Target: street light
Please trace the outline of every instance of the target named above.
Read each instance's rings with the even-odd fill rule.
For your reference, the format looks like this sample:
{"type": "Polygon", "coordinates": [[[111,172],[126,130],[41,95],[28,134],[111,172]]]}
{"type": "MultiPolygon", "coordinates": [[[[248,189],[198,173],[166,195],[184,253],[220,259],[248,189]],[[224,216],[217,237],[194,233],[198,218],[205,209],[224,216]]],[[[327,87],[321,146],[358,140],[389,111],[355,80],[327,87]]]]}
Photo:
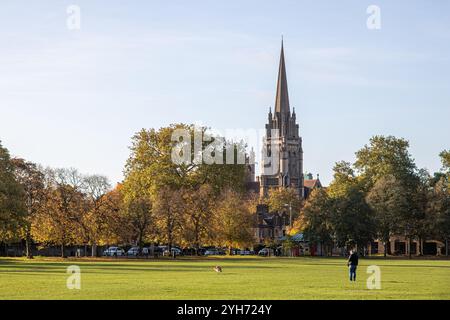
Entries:
{"type": "Polygon", "coordinates": [[[289,207],[290,215],[290,228],[292,228],[292,203],[288,203],[290,204],[286,204],[283,206],[287,208],[288,207],[289,207]]]}

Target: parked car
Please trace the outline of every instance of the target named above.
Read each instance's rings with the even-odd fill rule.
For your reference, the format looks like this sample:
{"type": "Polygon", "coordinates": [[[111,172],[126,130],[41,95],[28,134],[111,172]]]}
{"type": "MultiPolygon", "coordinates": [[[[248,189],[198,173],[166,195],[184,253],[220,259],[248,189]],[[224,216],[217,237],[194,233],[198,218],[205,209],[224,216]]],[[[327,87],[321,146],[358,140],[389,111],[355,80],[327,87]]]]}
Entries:
{"type": "Polygon", "coordinates": [[[222,252],[227,252],[228,254],[235,255],[239,255],[241,250],[239,249],[233,248],[229,249],[231,248],[223,248],[225,249],[219,249],[219,253],[222,250],[224,251],[222,252]]]}
{"type": "Polygon", "coordinates": [[[164,249],[159,246],[155,246],[157,247],[154,247],[153,252],[154,255],[163,255],[164,251],[164,249]]]}
{"type": "Polygon", "coordinates": [[[205,248],[201,248],[201,247],[197,249],[193,247],[188,247],[190,248],[185,248],[181,251],[183,251],[183,255],[187,256],[191,256],[200,255],[200,256],[204,255],[204,254],[206,250],[205,248]]]}
{"type": "Polygon", "coordinates": [[[128,250],[127,255],[128,256],[138,256],[139,254],[139,248],[137,247],[132,247],[132,248],[128,250]]]}
{"type": "Polygon", "coordinates": [[[165,247],[163,253],[164,251],[163,255],[166,256],[172,256],[173,254],[178,255],[176,256],[182,255],[182,251],[181,249],[176,247],[172,247],[170,253],[168,247],[165,247]]]}
{"type": "MultiPolygon", "coordinates": [[[[140,247],[133,247],[127,251],[127,256],[136,256],[140,255],[139,248],[140,247]]],[[[142,250],[141,255],[149,255],[150,251],[149,248],[144,247],[142,250]]]]}
{"type": "Polygon", "coordinates": [[[207,256],[212,256],[221,255],[220,251],[217,249],[209,249],[205,251],[204,255],[207,256]]]}
{"type": "Polygon", "coordinates": [[[242,256],[254,255],[255,253],[254,251],[248,250],[242,250],[238,253],[242,256]]]}
{"type": "Polygon", "coordinates": [[[105,256],[114,257],[123,256],[125,255],[125,251],[122,249],[118,247],[109,247],[108,249],[104,251],[103,255],[105,256]]]}
{"type": "Polygon", "coordinates": [[[263,249],[259,251],[258,255],[261,256],[273,256],[274,254],[274,250],[270,248],[263,248],[263,249]]]}

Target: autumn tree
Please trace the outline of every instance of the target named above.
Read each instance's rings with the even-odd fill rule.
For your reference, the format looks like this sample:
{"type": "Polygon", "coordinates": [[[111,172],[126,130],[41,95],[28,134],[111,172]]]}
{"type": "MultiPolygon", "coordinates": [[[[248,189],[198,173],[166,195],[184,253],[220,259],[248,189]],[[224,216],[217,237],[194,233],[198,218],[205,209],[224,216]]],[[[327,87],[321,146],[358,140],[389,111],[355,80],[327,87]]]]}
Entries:
{"type": "Polygon", "coordinates": [[[26,212],[23,223],[23,235],[25,239],[26,249],[26,258],[32,258],[31,245],[32,241],[31,232],[31,225],[34,217],[42,207],[45,200],[44,174],[40,168],[34,163],[25,161],[24,159],[12,159],[16,179],[21,185],[24,192],[24,201],[26,212]]]}
{"type": "MultiPolygon", "coordinates": [[[[235,144],[230,141],[209,152],[223,153],[222,163],[206,163],[201,156],[204,149],[209,150],[208,147],[215,141],[202,141],[200,152],[192,139],[195,135],[205,136],[206,127],[199,129],[192,125],[178,124],[158,129],[142,130],[133,136],[130,155],[125,168],[125,185],[129,182],[141,190],[157,192],[158,188],[167,186],[178,189],[185,187],[198,187],[208,183],[216,194],[225,189],[231,187],[237,190],[243,191],[245,186],[246,165],[238,162],[237,154],[245,151],[242,143],[235,144]],[[174,161],[173,156],[177,152],[180,141],[174,139],[178,130],[184,130],[188,136],[188,154],[185,161],[174,161]],[[227,159],[228,151],[227,146],[231,146],[233,159],[227,159]]],[[[125,192],[137,192],[135,187],[125,192]]]]}
{"type": "Polygon", "coordinates": [[[140,203],[151,202],[158,239],[166,243],[170,246],[183,242],[192,244],[197,247],[205,238],[208,232],[206,222],[210,219],[211,211],[208,207],[209,197],[216,197],[227,188],[232,188],[242,193],[245,189],[246,165],[238,162],[238,156],[246,147],[241,143],[226,143],[221,137],[211,136],[200,140],[200,144],[193,139],[198,135],[202,138],[206,136],[207,128],[197,128],[193,125],[175,124],[163,128],[157,129],[142,130],[133,136],[130,155],[125,168],[125,178],[123,188],[124,202],[129,203],[136,202],[140,203]],[[218,161],[208,162],[202,157],[205,153],[208,158],[217,157],[218,161]],[[174,159],[178,155],[184,156],[184,161],[174,159]],[[176,134],[184,131],[183,139],[176,134]],[[208,199],[203,198],[208,194],[208,199]]]}
{"type": "Polygon", "coordinates": [[[138,198],[125,202],[123,210],[124,220],[127,224],[127,226],[131,232],[130,233],[131,238],[127,242],[133,242],[137,244],[141,253],[144,245],[144,242],[148,236],[152,233],[153,223],[153,203],[147,198],[138,198]]]}
{"type": "Polygon", "coordinates": [[[240,194],[234,191],[225,190],[213,210],[214,213],[213,220],[214,239],[217,245],[229,247],[230,255],[233,247],[243,247],[252,245],[254,240],[254,235],[253,231],[255,220],[253,212],[254,202],[250,201],[240,194]]]}
{"type": "Polygon", "coordinates": [[[196,189],[184,189],[182,190],[184,205],[184,217],[182,225],[182,238],[185,243],[194,247],[197,255],[200,246],[211,239],[212,235],[211,225],[213,210],[216,198],[210,185],[203,185],[196,189]]]}
{"type": "Polygon", "coordinates": [[[445,150],[440,153],[440,156],[443,167],[443,170],[447,172],[448,173],[450,173],[450,150],[445,150]]]}
{"type": "Polygon", "coordinates": [[[33,220],[32,225],[32,236],[39,242],[48,244],[59,245],[61,248],[61,256],[65,258],[65,246],[82,242],[87,243],[89,236],[89,232],[88,227],[84,219],[85,209],[85,199],[81,190],[82,182],[82,176],[74,169],[47,169],[45,172],[45,183],[46,189],[45,202],[33,220]]]}
{"type": "Polygon", "coordinates": [[[106,193],[102,198],[102,205],[99,210],[98,215],[95,219],[97,224],[94,230],[95,234],[94,236],[97,242],[97,245],[103,245],[123,243],[128,243],[130,239],[137,238],[132,236],[132,227],[130,221],[124,213],[124,203],[122,189],[122,185],[118,184],[114,189],[106,193]]]}
{"type": "Polygon", "coordinates": [[[153,198],[154,203],[155,223],[159,231],[159,239],[168,245],[170,251],[177,241],[181,239],[180,235],[183,221],[184,207],[183,195],[182,191],[168,187],[163,187],[159,189],[159,191],[153,198]]]}
{"type": "Polygon", "coordinates": [[[275,188],[270,190],[267,198],[266,202],[269,207],[271,211],[282,212],[287,212],[292,215],[291,222],[297,218],[299,214],[302,204],[301,200],[299,196],[294,188],[275,188]]]}
{"type": "MultiPolygon", "coordinates": [[[[82,218],[81,224],[86,226],[87,228],[89,243],[92,247],[92,256],[96,256],[97,246],[104,234],[109,219],[111,219],[111,214],[115,213],[114,208],[112,208],[112,203],[110,203],[111,198],[106,196],[110,190],[111,186],[108,180],[105,176],[97,175],[89,175],[83,177],[82,185],[86,200],[86,211],[82,218]]],[[[87,254],[87,250],[85,250],[85,254],[87,254]]]]}

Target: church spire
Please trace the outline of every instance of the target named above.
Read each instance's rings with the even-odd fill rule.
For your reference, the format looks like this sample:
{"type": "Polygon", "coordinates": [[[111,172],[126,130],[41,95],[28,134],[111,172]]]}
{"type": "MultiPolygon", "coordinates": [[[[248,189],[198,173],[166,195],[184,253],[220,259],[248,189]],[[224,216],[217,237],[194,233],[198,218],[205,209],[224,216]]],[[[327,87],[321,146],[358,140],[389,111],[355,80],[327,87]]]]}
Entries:
{"type": "Polygon", "coordinates": [[[275,108],[275,112],[285,113],[289,113],[290,109],[288,91],[287,80],[285,63],[284,54],[284,46],[282,38],[280,59],[279,70],[277,86],[277,90],[275,108]]]}

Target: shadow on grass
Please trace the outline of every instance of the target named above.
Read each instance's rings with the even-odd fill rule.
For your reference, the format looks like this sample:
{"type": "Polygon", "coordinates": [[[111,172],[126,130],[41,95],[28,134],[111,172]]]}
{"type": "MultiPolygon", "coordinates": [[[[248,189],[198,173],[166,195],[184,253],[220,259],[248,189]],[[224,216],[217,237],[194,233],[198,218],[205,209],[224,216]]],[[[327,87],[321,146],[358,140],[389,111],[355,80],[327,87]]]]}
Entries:
{"type": "MultiPolygon", "coordinates": [[[[85,261],[72,261],[50,262],[45,261],[39,262],[27,262],[14,260],[10,260],[5,263],[0,263],[0,273],[13,273],[36,272],[65,272],[68,266],[81,262],[80,266],[84,271],[89,273],[102,272],[102,271],[110,273],[127,272],[178,272],[201,271],[206,271],[211,270],[215,266],[214,262],[208,265],[183,265],[178,263],[168,264],[173,261],[154,261],[147,263],[136,264],[119,262],[94,262],[90,263],[85,261]]],[[[281,268],[277,266],[255,265],[225,265],[226,270],[237,270],[248,269],[252,270],[265,269],[277,269],[281,268]]]]}

